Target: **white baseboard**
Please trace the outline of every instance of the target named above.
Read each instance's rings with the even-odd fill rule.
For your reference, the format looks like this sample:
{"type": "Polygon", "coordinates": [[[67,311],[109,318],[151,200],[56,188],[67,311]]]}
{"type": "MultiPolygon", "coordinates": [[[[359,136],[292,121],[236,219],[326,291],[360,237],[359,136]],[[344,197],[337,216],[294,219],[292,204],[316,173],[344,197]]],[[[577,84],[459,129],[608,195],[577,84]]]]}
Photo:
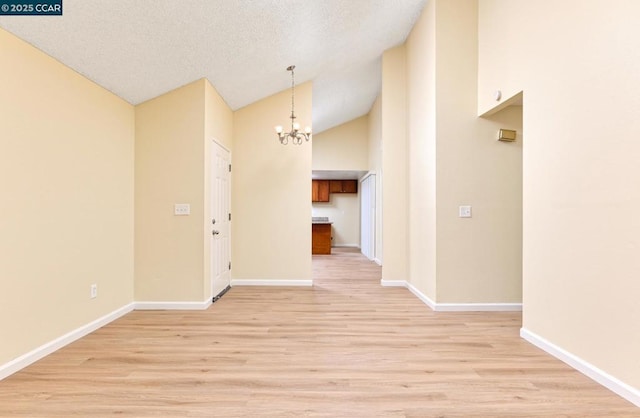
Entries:
{"type": "Polygon", "coordinates": [[[357,244],[335,244],[331,246],[333,247],[331,248],[358,248],[359,250],[360,246],[357,244]]]}
{"type": "Polygon", "coordinates": [[[435,310],[441,312],[518,312],[522,311],[522,303],[436,303],[436,307],[435,310]]]}
{"type": "Polygon", "coordinates": [[[373,261],[380,266],[382,266],[382,261],[376,258],[374,258],[373,261]]]}
{"type": "Polygon", "coordinates": [[[65,346],[85,336],[130,312],[134,309],[134,303],[131,303],[78,328],[41,346],[3,365],[0,365],[0,380],[5,378],[30,365],[65,346]]]}
{"type": "Polygon", "coordinates": [[[314,285],[312,280],[231,280],[231,287],[238,286],[284,286],[282,287],[291,286],[306,286],[310,287],[314,285]]]}
{"type": "Polygon", "coordinates": [[[164,302],[157,301],[153,301],[135,302],[135,310],[206,310],[212,303],[212,299],[209,299],[201,302],[179,301],[162,301],[164,302]]]}
{"type": "Polygon", "coordinates": [[[433,310],[439,312],[490,312],[513,311],[522,311],[522,303],[437,303],[423,293],[410,283],[403,281],[381,280],[381,285],[388,287],[405,287],[423,302],[433,310]]]}
{"type": "Polygon", "coordinates": [[[435,311],[436,306],[435,302],[408,282],[400,280],[381,280],[381,285],[385,287],[401,287],[406,288],[425,304],[430,308],[435,311]]]}
{"type": "Polygon", "coordinates": [[[557,358],[613,392],[637,406],[640,407],[640,390],[629,385],[610,375],[582,359],[552,343],[538,335],[524,328],[521,328],[520,335],[521,337],[549,354],[557,358]]]}
{"type": "Polygon", "coordinates": [[[406,288],[408,284],[404,281],[396,280],[385,280],[381,279],[381,285],[384,287],[402,287],[406,288]]]}
{"type": "Polygon", "coordinates": [[[437,311],[437,304],[430,298],[427,295],[423,293],[410,283],[406,282],[405,283],[405,287],[410,291],[431,309],[435,311],[437,311]]]}

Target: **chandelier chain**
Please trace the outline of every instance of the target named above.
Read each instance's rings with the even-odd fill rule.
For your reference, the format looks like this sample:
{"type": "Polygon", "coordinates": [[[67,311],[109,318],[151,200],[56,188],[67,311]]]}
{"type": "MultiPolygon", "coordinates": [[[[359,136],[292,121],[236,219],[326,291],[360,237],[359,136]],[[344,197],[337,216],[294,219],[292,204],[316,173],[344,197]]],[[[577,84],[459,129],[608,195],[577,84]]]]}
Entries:
{"type": "Polygon", "coordinates": [[[294,105],[295,89],[294,74],[294,70],[295,66],[291,66],[292,86],[291,90],[292,92],[292,97],[291,101],[292,105],[292,112],[291,117],[292,131],[293,129],[293,125],[295,117],[294,112],[294,105]]]}

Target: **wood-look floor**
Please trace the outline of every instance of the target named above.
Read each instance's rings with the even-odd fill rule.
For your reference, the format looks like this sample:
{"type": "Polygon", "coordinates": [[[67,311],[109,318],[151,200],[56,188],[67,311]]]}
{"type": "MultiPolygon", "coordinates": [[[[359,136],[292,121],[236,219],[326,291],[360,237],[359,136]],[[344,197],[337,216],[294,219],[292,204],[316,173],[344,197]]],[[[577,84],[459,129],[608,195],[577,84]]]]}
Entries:
{"type": "Polygon", "coordinates": [[[234,287],[207,311],[136,311],[124,317],[0,382],[0,417],[12,417],[344,417],[640,417],[640,409],[519,338],[520,313],[434,313],[405,289],[380,287],[380,269],[358,253],[342,252],[329,256],[314,256],[314,288],[274,288],[234,287]]]}

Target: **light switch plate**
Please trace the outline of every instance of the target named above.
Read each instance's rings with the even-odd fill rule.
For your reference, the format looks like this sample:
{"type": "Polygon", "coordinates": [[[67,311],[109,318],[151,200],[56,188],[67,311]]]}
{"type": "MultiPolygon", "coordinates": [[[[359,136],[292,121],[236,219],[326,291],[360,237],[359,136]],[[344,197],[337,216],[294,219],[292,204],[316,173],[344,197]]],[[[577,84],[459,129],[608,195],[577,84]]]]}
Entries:
{"type": "Polygon", "coordinates": [[[462,218],[470,218],[472,217],[471,210],[472,212],[472,207],[467,205],[463,206],[459,206],[459,217],[462,218]]]}
{"type": "Polygon", "coordinates": [[[184,204],[175,204],[174,207],[174,215],[182,216],[186,215],[190,215],[190,204],[186,204],[182,203],[184,204]]]}

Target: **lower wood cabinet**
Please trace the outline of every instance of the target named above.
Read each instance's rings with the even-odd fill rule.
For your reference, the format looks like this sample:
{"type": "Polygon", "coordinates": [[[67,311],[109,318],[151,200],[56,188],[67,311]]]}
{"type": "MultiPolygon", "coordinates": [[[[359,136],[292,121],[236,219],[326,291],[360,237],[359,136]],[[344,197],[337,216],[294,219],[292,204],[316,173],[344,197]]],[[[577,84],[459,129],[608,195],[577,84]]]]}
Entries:
{"type": "Polygon", "coordinates": [[[331,254],[331,227],[332,227],[330,223],[313,223],[312,226],[312,254],[331,254]]]}

